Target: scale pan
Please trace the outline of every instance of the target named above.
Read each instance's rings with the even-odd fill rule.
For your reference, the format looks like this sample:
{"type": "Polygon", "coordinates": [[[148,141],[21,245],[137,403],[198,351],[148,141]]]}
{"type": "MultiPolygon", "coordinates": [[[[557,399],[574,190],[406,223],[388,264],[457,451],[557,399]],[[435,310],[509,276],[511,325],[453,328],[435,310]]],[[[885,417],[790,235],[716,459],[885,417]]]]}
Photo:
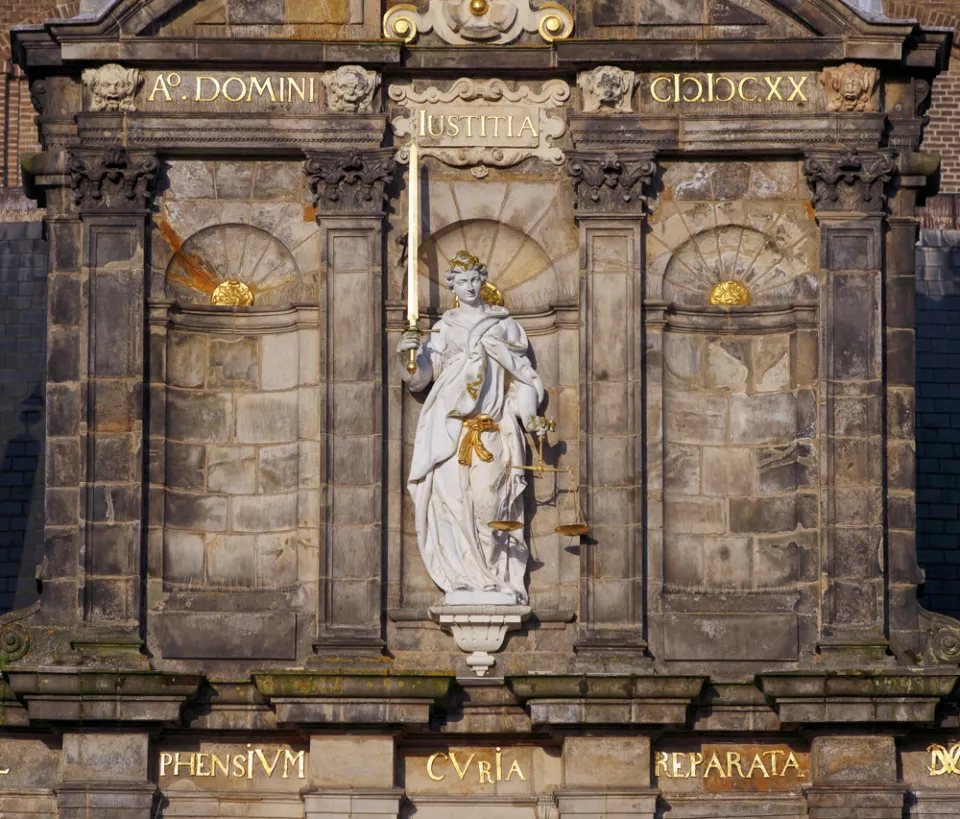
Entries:
{"type": "Polygon", "coordinates": [[[523,528],[523,523],[519,521],[501,520],[489,521],[488,526],[497,531],[507,532],[516,531],[523,528]]]}
{"type": "Polygon", "coordinates": [[[565,524],[560,524],[555,527],[555,531],[561,535],[572,536],[580,536],[585,534],[590,531],[591,528],[589,524],[584,523],[565,524]]]}

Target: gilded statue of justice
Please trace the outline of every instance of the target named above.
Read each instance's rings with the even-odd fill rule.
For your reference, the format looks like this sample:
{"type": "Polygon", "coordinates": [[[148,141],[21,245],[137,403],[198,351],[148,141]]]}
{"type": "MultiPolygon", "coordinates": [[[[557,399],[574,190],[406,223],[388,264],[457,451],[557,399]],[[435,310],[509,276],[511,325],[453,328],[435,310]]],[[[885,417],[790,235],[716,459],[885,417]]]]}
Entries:
{"type": "Polygon", "coordinates": [[[556,423],[538,413],[546,391],[529,355],[529,343],[525,332],[506,307],[499,290],[488,279],[487,267],[467,250],[456,253],[443,277],[454,294],[456,302],[427,332],[419,331],[418,270],[420,213],[419,150],[415,143],[410,146],[410,198],[407,267],[407,327],[397,348],[403,365],[401,376],[413,392],[428,392],[419,416],[408,484],[414,503],[419,548],[431,577],[446,593],[445,604],[527,605],[528,595],[525,577],[530,548],[523,538],[524,520],[523,497],[529,475],[534,481],[552,473],[568,475],[568,487],[560,506],[561,523],[555,527],[559,535],[580,536],[590,530],[581,508],[576,468],[548,466],[543,455],[548,434],[555,431],[556,423]],[[536,455],[532,464],[528,465],[526,435],[533,436],[536,455]]]}

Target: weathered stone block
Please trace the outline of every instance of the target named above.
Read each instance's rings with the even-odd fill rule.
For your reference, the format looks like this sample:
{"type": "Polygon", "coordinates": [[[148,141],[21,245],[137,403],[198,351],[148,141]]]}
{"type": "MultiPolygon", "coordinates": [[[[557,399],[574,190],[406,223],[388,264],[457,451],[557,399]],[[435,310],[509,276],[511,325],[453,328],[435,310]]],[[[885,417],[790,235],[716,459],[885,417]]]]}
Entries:
{"type": "Polygon", "coordinates": [[[708,395],[703,393],[681,392],[670,390],[665,394],[664,419],[665,436],[668,441],[682,443],[726,444],[727,436],[729,398],[725,396],[708,395]]]}
{"type": "Polygon", "coordinates": [[[231,530],[237,532],[274,532],[295,529],[297,525],[297,494],[285,494],[283,495],[270,495],[237,497],[232,500],[231,521],[231,530]]]}
{"type": "Polygon", "coordinates": [[[365,788],[392,788],[394,784],[395,758],[395,741],[393,735],[359,737],[355,736],[348,737],[318,736],[311,736],[310,749],[310,786],[348,789],[365,788]]]}
{"type": "Polygon", "coordinates": [[[291,612],[220,613],[192,612],[188,613],[164,612],[160,617],[160,645],[163,656],[173,659],[246,659],[258,661],[268,659],[293,660],[296,656],[296,636],[297,616],[291,612]]]}
{"type": "Polygon", "coordinates": [[[48,278],[49,298],[49,307],[48,320],[50,324],[71,325],[79,325],[83,308],[80,279],[72,276],[56,275],[48,278]]]}
{"type": "Polygon", "coordinates": [[[730,447],[703,447],[703,490],[705,495],[718,495],[734,497],[752,495],[753,489],[754,455],[750,449],[730,447]]]}
{"type": "Polygon", "coordinates": [[[715,589],[728,589],[750,587],[752,579],[752,546],[749,538],[704,538],[703,575],[706,586],[715,589]]]}
{"type": "Polygon", "coordinates": [[[208,338],[203,335],[179,331],[168,333],[167,340],[167,376],[169,385],[181,387],[199,387],[204,385],[207,377],[207,348],[208,338]]]}
{"type": "Polygon", "coordinates": [[[665,659],[672,660],[730,661],[735,660],[771,660],[794,661],[798,654],[798,618],[793,613],[765,613],[762,617],[752,614],[726,614],[672,613],[664,616],[665,659]]]}
{"type": "Polygon", "coordinates": [[[243,443],[282,443],[297,440],[297,391],[289,391],[269,394],[246,394],[236,396],[237,412],[237,439],[243,443]]]}
{"type": "Polygon", "coordinates": [[[141,503],[140,484],[106,485],[99,484],[93,486],[92,504],[89,519],[93,521],[110,522],[136,521],[140,519],[141,503]]]}
{"type": "Polygon", "coordinates": [[[719,534],[726,531],[725,501],[720,498],[694,497],[673,497],[668,495],[665,501],[665,516],[669,531],[697,534],[719,534]]]}
{"type": "Polygon", "coordinates": [[[46,478],[48,486],[70,487],[78,484],[80,472],[80,443],[78,438],[48,438],[46,449],[46,478]]]}
{"type": "Polygon", "coordinates": [[[786,586],[795,582],[798,577],[798,544],[794,538],[774,537],[758,537],[755,544],[753,572],[757,586],[761,588],[773,588],[786,586]]]}
{"type": "Polygon", "coordinates": [[[882,527],[861,527],[857,528],[841,528],[833,529],[830,534],[830,546],[832,561],[831,576],[843,578],[860,578],[864,579],[877,576],[880,571],[883,536],[882,527]]]}
{"type": "Polygon", "coordinates": [[[377,482],[380,478],[381,465],[380,438],[375,436],[357,436],[355,437],[334,437],[332,444],[332,480],[339,484],[365,485],[377,482]]]}
{"type": "Polygon", "coordinates": [[[87,597],[89,601],[90,619],[94,621],[120,621],[129,620],[136,616],[136,582],[134,578],[122,579],[104,578],[96,577],[87,579],[87,597]]]}
{"type": "Polygon", "coordinates": [[[79,733],[68,733],[63,735],[63,753],[61,767],[61,779],[65,782],[142,782],[147,780],[149,760],[149,734],[145,732],[114,732],[102,733],[86,731],[79,733]]]}
{"type": "Polygon", "coordinates": [[[255,494],[257,473],[256,466],[257,451],[254,447],[244,446],[209,446],[207,453],[207,488],[212,492],[236,495],[255,494]]]}
{"type": "Polygon", "coordinates": [[[89,523],[88,557],[90,573],[96,575],[131,575],[135,573],[135,561],[139,554],[140,540],[140,528],[136,522],[119,524],[89,523]]]}
{"type": "Polygon", "coordinates": [[[201,532],[221,532],[226,529],[227,517],[227,499],[221,497],[191,494],[168,490],[166,506],[166,524],[174,528],[193,530],[201,532]]]}
{"type": "Polygon", "coordinates": [[[295,387],[299,382],[299,335],[293,331],[288,333],[265,335],[261,338],[261,354],[262,360],[261,387],[265,390],[285,390],[295,387]]]}
{"type": "Polygon", "coordinates": [[[663,463],[664,487],[671,493],[696,495],[701,493],[701,447],[677,444],[668,444],[665,448],[663,463]]]}
{"type": "Polygon", "coordinates": [[[233,436],[233,405],[231,395],[181,390],[170,388],[167,394],[167,436],[174,440],[223,443],[233,436]]]}
{"type": "Polygon", "coordinates": [[[195,580],[202,580],[204,576],[204,536],[198,533],[181,532],[166,527],[163,538],[163,573],[165,578],[176,581],[195,580]]]}
{"type": "Polygon", "coordinates": [[[257,492],[264,494],[270,494],[295,489],[298,484],[300,446],[296,443],[260,448],[258,455],[258,464],[257,473],[258,477],[257,492]]]}
{"type": "Polygon", "coordinates": [[[563,746],[563,767],[564,783],[567,788],[637,787],[650,785],[650,738],[643,736],[632,737],[566,737],[563,746]]]}
{"type": "Polygon", "coordinates": [[[215,535],[205,538],[206,568],[207,580],[214,585],[233,585],[252,586],[255,580],[256,562],[256,547],[255,538],[251,535],[215,535]]]}
{"type": "Polygon", "coordinates": [[[862,781],[897,781],[897,758],[894,737],[888,736],[859,735],[855,736],[823,736],[814,738],[811,747],[811,772],[815,783],[862,781]]]}
{"type": "Polygon", "coordinates": [[[700,588],[703,583],[703,538],[689,535],[675,535],[671,532],[668,536],[664,545],[664,580],[668,585],[686,588],[700,588]]]}
{"type": "Polygon", "coordinates": [[[75,381],[79,378],[79,359],[80,353],[79,334],[76,329],[59,326],[49,327],[47,334],[47,379],[53,383],[75,381]]]}
{"type": "Polygon", "coordinates": [[[728,390],[741,393],[746,391],[750,374],[750,344],[746,341],[736,340],[710,341],[707,346],[706,382],[708,387],[728,390]]]}
{"type": "Polygon", "coordinates": [[[750,444],[784,442],[792,440],[797,432],[797,408],[793,395],[789,393],[776,393],[772,394],[752,395],[735,394],[731,396],[731,440],[735,443],[746,443],[750,444]]]}
{"type": "Polygon", "coordinates": [[[280,588],[292,586],[297,582],[298,558],[298,544],[296,535],[288,533],[279,534],[261,534],[256,536],[256,566],[257,586],[265,588],[280,588]]]}
{"type": "Polygon", "coordinates": [[[256,387],[259,373],[257,337],[242,337],[233,339],[212,339],[209,344],[209,361],[207,367],[207,384],[213,387],[239,389],[256,387]]]}
{"type": "Polygon", "coordinates": [[[79,391],[76,386],[59,384],[48,384],[45,397],[45,402],[47,433],[49,437],[76,435],[79,422],[79,391]]]}
{"type": "Polygon", "coordinates": [[[740,533],[768,533],[793,531],[797,525],[797,505],[795,496],[779,496],[764,498],[731,498],[729,502],[730,520],[730,531],[740,533]]]}
{"type": "Polygon", "coordinates": [[[88,387],[94,394],[94,407],[92,416],[89,420],[90,427],[100,432],[134,432],[141,421],[141,388],[135,380],[97,380],[88,387]]]}
{"type": "Polygon", "coordinates": [[[204,490],[204,472],[206,465],[206,447],[198,444],[186,444],[168,441],[165,448],[165,484],[172,488],[200,491],[204,490]]]}

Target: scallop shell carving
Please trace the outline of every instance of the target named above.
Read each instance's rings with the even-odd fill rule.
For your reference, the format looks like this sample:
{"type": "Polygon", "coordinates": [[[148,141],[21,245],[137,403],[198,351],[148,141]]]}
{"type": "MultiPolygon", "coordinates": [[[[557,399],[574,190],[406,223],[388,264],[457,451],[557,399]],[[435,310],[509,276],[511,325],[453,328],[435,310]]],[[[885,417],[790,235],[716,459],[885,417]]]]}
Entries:
{"type": "Polygon", "coordinates": [[[255,306],[275,306],[300,301],[300,276],[296,261],[283,243],[262,229],[242,224],[219,224],[202,229],[185,240],[167,266],[165,277],[167,296],[181,303],[196,303],[209,304],[213,293],[221,284],[231,281],[240,281],[253,292],[255,306]]]}

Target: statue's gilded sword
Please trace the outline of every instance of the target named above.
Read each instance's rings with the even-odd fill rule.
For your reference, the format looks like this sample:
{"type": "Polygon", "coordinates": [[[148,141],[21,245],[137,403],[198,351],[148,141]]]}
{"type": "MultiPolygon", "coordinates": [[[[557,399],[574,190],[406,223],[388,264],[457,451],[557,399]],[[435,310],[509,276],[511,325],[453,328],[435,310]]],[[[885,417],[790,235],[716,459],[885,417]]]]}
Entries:
{"type": "MultiPolygon", "coordinates": [[[[418,295],[418,264],[420,236],[420,200],[419,155],[418,146],[414,138],[411,142],[409,154],[409,193],[407,260],[407,319],[408,329],[417,331],[419,314],[418,295]]],[[[406,370],[412,375],[417,372],[417,349],[407,350],[406,370]]]]}

